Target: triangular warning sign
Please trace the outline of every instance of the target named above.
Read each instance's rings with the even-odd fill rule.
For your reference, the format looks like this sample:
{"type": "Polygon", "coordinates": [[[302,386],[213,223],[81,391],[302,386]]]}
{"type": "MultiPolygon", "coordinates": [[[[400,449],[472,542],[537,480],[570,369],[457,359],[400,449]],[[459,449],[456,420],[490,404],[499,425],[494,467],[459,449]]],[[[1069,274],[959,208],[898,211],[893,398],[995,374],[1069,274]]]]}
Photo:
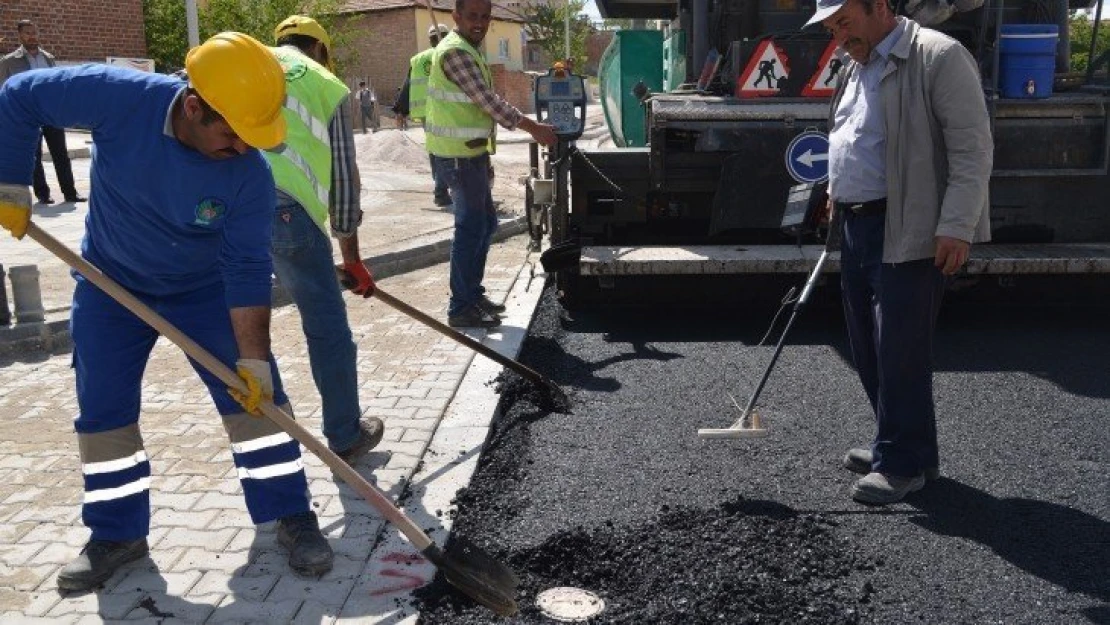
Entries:
{"type": "Polygon", "coordinates": [[[837,77],[844,64],[841,56],[837,51],[838,46],[834,41],[830,41],[819,62],[817,70],[809,80],[801,92],[804,97],[828,97],[833,95],[837,77]]]}
{"type": "Polygon", "coordinates": [[[765,40],[759,44],[737,82],[736,97],[768,96],[777,94],[788,77],[790,71],[788,58],[783,50],[774,44],[773,40],[765,40]]]}

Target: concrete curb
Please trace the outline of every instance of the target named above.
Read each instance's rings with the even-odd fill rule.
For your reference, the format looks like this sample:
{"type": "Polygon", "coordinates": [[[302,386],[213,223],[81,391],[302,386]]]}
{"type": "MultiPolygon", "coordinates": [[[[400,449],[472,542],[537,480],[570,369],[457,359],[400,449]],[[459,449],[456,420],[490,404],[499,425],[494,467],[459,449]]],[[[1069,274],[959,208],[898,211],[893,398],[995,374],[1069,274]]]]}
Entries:
{"type": "MultiPolygon", "coordinates": [[[[72,344],[69,329],[69,307],[46,314],[47,320],[43,322],[18,324],[0,328],[0,358],[9,358],[35,354],[51,354],[69,350],[72,344]]],[[[451,236],[430,243],[368,257],[365,261],[374,270],[375,278],[380,279],[406,273],[448,261],[450,257],[451,236]]],[[[527,220],[525,216],[518,216],[501,222],[494,238],[495,243],[527,232],[527,220]]],[[[272,304],[274,308],[291,304],[291,299],[276,281],[272,291],[272,304]]]]}
{"type": "MultiPolygon", "coordinates": [[[[91,148],[85,145],[84,147],[68,148],[67,152],[70,159],[85,158],[90,158],[91,154],[91,148]]],[[[43,150],[42,160],[45,162],[52,162],[52,158],[48,150],[43,150]]]]}

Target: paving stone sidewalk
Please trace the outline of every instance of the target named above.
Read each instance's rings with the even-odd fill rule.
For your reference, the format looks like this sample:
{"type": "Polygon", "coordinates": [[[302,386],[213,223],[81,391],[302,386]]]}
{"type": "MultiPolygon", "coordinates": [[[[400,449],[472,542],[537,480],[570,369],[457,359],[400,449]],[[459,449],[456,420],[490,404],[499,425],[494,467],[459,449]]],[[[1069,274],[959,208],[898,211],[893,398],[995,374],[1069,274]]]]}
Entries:
{"type": "MultiPolygon", "coordinates": [[[[290,572],[271,526],[254,527],[246,513],[224,432],[205,390],[178,349],[163,339],[157,344],[144,377],[142,429],[153,470],[151,556],[125,567],[100,592],[64,597],[56,590],[55,575],[77,553],[89,535],[80,522],[81,474],[71,420],[76,413],[73,376],[68,355],[26,355],[0,362],[0,507],[0,622],[24,622],[38,618],[54,623],[87,623],[118,620],[156,622],[171,619],[188,623],[239,623],[398,622],[395,599],[404,597],[409,579],[372,572],[371,549],[381,540],[396,540],[396,532],[364,501],[334,480],[329,469],[310,453],[305,455],[313,506],[336,552],[335,569],[318,580],[301,578],[290,572]]],[[[359,471],[394,498],[403,492],[475,354],[376,301],[350,297],[347,305],[358,347],[363,412],[386,420],[386,439],[359,471]]],[[[320,437],[319,399],[312,382],[297,309],[291,306],[275,309],[273,322],[274,352],[299,421],[320,437]]],[[[380,281],[384,290],[432,314],[442,308],[447,291],[447,265],[437,265],[380,281]]],[[[486,282],[494,299],[503,298],[528,261],[527,238],[516,236],[492,248],[486,282]]]]}

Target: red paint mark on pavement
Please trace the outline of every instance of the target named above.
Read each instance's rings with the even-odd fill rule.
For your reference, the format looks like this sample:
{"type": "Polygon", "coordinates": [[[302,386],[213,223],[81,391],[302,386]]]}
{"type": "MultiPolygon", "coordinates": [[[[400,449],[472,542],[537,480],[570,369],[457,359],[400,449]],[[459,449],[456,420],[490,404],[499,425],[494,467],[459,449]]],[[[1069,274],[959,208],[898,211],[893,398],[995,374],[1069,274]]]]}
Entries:
{"type": "MultiPolygon", "coordinates": [[[[381,571],[381,576],[396,578],[403,580],[391,586],[371,591],[370,596],[382,596],[402,592],[407,592],[425,585],[431,580],[431,576],[419,575],[411,571],[405,571],[392,568],[388,568],[381,571]]],[[[382,560],[391,563],[409,566],[426,561],[423,557],[417,554],[401,552],[394,552],[383,556],[382,560]]]]}

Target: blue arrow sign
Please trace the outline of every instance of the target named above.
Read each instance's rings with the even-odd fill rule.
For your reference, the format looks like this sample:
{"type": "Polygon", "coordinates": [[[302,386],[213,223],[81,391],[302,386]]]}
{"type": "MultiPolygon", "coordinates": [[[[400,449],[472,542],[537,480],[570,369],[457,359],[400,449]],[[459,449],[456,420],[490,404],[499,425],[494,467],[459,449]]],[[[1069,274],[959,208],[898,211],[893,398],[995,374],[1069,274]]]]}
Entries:
{"type": "Polygon", "coordinates": [[[785,154],[785,161],[786,167],[792,178],[799,183],[811,183],[822,182],[828,178],[828,162],[829,142],[826,134],[816,131],[806,131],[796,136],[787,147],[785,154]]]}

